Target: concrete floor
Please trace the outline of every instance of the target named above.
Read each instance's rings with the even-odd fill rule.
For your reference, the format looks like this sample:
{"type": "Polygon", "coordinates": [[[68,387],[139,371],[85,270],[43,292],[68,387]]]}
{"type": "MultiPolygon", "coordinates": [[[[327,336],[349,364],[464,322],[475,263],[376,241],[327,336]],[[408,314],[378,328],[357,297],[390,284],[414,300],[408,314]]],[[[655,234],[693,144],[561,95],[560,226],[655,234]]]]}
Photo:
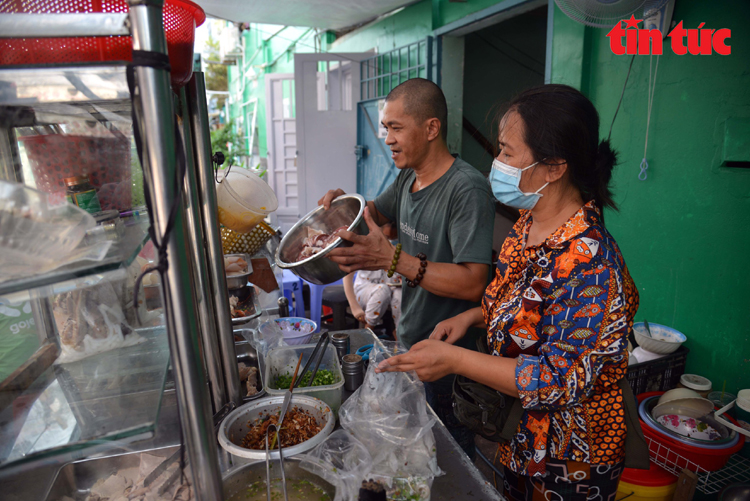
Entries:
{"type": "MultiPolygon", "coordinates": [[[[502,479],[496,474],[493,471],[478,455],[474,463],[475,465],[491,485],[496,485],[496,487],[502,494],[502,479]],[[493,474],[495,478],[493,480],[493,474]]],[[[494,460],[498,445],[497,443],[489,441],[479,436],[475,436],[475,443],[477,448],[485,457],[491,461],[494,460]]],[[[494,462],[496,468],[502,471],[502,467],[496,462],[494,462]]]]}

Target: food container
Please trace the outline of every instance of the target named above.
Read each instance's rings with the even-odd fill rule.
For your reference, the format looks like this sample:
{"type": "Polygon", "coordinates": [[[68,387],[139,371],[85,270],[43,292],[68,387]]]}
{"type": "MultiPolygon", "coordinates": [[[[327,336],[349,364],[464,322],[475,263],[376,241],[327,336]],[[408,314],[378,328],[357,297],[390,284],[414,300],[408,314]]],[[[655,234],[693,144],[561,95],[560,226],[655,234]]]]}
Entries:
{"type": "Polygon", "coordinates": [[[712,388],[712,383],[708,378],[693,374],[683,374],[680,378],[680,383],[676,386],[679,388],[683,388],[690,389],[697,392],[702,398],[707,398],[712,388]]]}
{"type": "Polygon", "coordinates": [[[226,263],[226,258],[235,257],[242,258],[247,264],[247,268],[246,272],[234,273],[226,272],[227,288],[230,289],[239,289],[248,285],[248,278],[252,273],[251,257],[248,254],[242,253],[237,254],[226,254],[224,257],[226,263]]]}
{"type": "Polygon", "coordinates": [[[350,350],[350,339],[348,334],[344,333],[337,333],[331,335],[331,343],[336,347],[339,359],[341,360],[345,355],[349,354],[350,350]]]}
{"type": "Polygon", "coordinates": [[[101,210],[113,210],[124,211],[132,208],[131,155],[130,138],[125,135],[104,137],[67,134],[49,134],[19,137],[19,141],[24,145],[37,188],[62,199],[66,192],[65,179],[76,177],[85,177],[96,190],[96,194],[101,210]]]}
{"type": "Polygon", "coordinates": [[[628,501],[670,501],[677,485],[677,477],[654,463],[652,461],[648,470],[625,468],[619,482],[618,489],[619,494],[618,499],[628,499],[628,501]]]}
{"type": "Polygon", "coordinates": [[[329,234],[343,226],[348,226],[349,231],[365,236],[369,230],[363,216],[366,205],[365,199],[357,194],[339,196],[331,204],[331,208],[326,211],[322,205],[310,212],[293,226],[283,238],[277,250],[275,258],[276,264],[282,269],[288,269],[304,280],[317,285],[326,285],[341,279],[347,275],[335,263],[327,258],[331,250],[340,246],[350,246],[350,243],[338,238],[321,252],[300,261],[296,260],[303,248],[304,241],[308,235],[307,228],[323,231],[329,234]]]}
{"type": "Polygon", "coordinates": [[[633,325],[633,330],[636,341],[643,349],[652,353],[663,354],[669,354],[677,350],[686,340],[686,336],[682,333],[671,327],[649,322],[651,337],[648,336],[644,323],[638,322],[633,325]]]}
{"type": "MultiPolygon", "coordinates": [[[[264,382],[266,391],[269,396],[282,396],[286,393],[287,389],[278,389],[274,384],[278,376],[293,374],[301,352],[303,355],[301,368],[305,366],[315,348],[314,344],[289,347],[280,347],[269,350],[265,359],[265,365],[264,382]]],[[[324,353],[319,369],[332,371],[336,380],[335,384],[311,387],[296,387],[293,395],[308,395],[319,399],[327,403],[337,413],[341,403],[344,380],[335,348],[329,344],[324,353]]]]}
{"type": "MultiPolygon", "coordinates": [[[[248,486],[257,485],[258,489],[259,499],[266,500],[266,461],[262,461],[238,466],[228,471],[223,477],[223,491],[224,499],[248,499],[248,486]]],[[[334,499],[336,491],[335,487],[316,475],[299,467],[301,460],[294,458],[288,458],[285,453],[284,466],[284,475],[286,480],[288,492],[299,491],[303,492],[311,499],[334,499]]],[[[272,480],[281,479],[280,474],[274,468],[278,468],[278,462],[274,462],[271,470],[272,480]]],[[[272,499],[276,499],[272,491],[272,499]]]]}
{"type": "MultiPolygon", "coordinates": [[[[273,320],[281,331],[285,342],[291,346],[303,345],[309,342],[317,328],[317,324],[313,321],[302,317],[286,317],[273,320]]],[[[271,328],[270,321],[264,323],[260,328],[262,332],[271,328]]]]}
{"type": "Polygon", "coordinates": [[[249,233],[266,217],[277,209],[278,205],[277,197],[268,184],[255,174],[246,169],[235,167],[229,171],[229,175],[222,175],[219,183],[216,188],[219,222],[226,227],[240,233],[249,233]]]}
{"type": "MultiPolygon", "coordinates": [[[[675,466],[679,470],[686,468],[695,471],[695,465],[707,471],[716,471],[720,469],[728,462],[729,458],[743,447],[745,442],[745,436],[740,436],[738,442],[735,446],[727,448],[713,449],[705,447],[701,448],[658,433],[641,418],[640,422],[649,446],[650,453],[655,456],[659,456],[662,461],[675,466]]],[[[659,391],[637,395],[639,404],[649,397],[662,395],[659,391]]]]}
{"type": "MultiPolygon", "coordinates": [[[[284,400],[284,396],[268,396],[243,405],[230,413],[221,424],[218,436],[221,447],[232,455],[236,465],[252,461],[264,460],[266,456],[265,450],[254,450],[245,448],[240,445],[250,428],[247,422],[253,423],[262,415],[269,413],[279,413],[284,400]]],[[[331,409],[325,402],[311,396],[299,394],[296,389],[289,405],[289,411],[295,407],[308,411],[323,428],[315,437],[297,445],[283,448],[285,458],[308,451],[316,446],[332,433],[335,423],[335,417],[331,409]]],[[[278,459],[278,450],[270,452],[271,459],[278,459]]]]}
{"type": "Polygon", "coordinates": [[[364,365],[362,356],[355,354],[347,354],[342,359],[342,372],[344,376],[345,385],[344,386],[347,391],[355,391],[360,387],[364,380],[364,365]]]}
{"type": "MultiPolygon", "coordinates": [[[[707,398],[715,404],[719,408],[723,407],[736,400],[737,396],[733,394],[728,392],[716,391],[712,391],[707,398]]],[[[734,412],[731,413],[734,415],[734,412]]]]}

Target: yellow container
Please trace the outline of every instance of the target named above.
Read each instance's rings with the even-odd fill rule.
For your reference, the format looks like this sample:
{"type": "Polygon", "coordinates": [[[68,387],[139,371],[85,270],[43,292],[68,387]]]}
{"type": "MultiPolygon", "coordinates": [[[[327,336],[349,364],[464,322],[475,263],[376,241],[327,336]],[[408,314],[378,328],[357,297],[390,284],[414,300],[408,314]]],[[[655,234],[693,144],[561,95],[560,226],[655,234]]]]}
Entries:
{"type": "Polygon", "coordinates": [[[616,500],[626,499],[629,501],[670,501],[677,485],[677,480],[675,477],[675,482],[669,485],[653,487],[636,485],[620,480],[618,487],[618,493],[616,500]]]}

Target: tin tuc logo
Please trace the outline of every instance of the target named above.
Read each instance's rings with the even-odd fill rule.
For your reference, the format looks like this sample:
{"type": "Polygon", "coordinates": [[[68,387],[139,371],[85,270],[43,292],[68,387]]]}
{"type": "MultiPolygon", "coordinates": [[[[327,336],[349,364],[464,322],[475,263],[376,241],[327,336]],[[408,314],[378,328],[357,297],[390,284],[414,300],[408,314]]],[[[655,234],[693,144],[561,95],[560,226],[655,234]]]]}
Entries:
{"type": "MultiPolygon", "coordinates": [[[[657,29],[638,29],[638,23],[642,22],[631,15],[631,19],[620,21],[605,35],[609,38],[611,51],[617,55],[663,55],[663,37],[661,31],[657,29]],[[625,28],[621,26],[625,21],[625,28]]],[[[681,20],[669,34],[672,51],[678,55],[684,55],[688,53],[695,55],[710,55],[714,52],[723,55],[731,55],[731,47],[727,42],[731,37],[731,30],[726,28],[717,30],[704,28],[705,23],[701,23],[697,29],[685,29],[681,20]]]]}

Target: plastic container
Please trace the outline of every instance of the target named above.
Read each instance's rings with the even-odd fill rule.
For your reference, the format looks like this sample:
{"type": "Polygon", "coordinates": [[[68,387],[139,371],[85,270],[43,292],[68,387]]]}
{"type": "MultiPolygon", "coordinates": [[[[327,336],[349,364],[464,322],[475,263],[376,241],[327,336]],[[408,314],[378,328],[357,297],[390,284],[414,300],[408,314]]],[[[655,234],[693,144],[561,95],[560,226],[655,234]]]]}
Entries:
{"type": "MultiPolygon", "coordinates": [[[[317,328],[317,324],[313,321],[302,317],[287,317],[275,319],[274,320],[281,331],[285,342],[291,346],[304,345],[309,342],[317,328]]],[[[261,331],[270,328],[269,322],[265,322],[261,327],[261,331]]]]}
{"type": "MultiPolygon", "coordinates": [[[[132,41],[130,36],[113,36],[111,37],[92,37],[0,39],[0,65],[22,65],[35,64],[110,61],[132,61],[132,41]]],[[[163,9],[163,21],[171,70],[171,79],[174,86],[179,87],[188,82],[192,76],[194,35],[195,28],[203,23],[206,17],[204,11],[197,5],[187,0],[166,0],[163,9]]],[[[5,0],[0,3],[0,13],[54,14],[67,13],[128,13],[128,0],[58,0],[53,2],[45,1],[5,0]]]]}
{"type": "MultiPolygon", "coordinates": [[[[301,352],[303,354],[302,367],[306,364],[315,348],[314,344],[296,346],[282,347],[271,349],[266,356],[264,382],[266,391],[269,396],[283,396],[287,389],[279,389],[273,385],[279,375],[294,374],[293,373],[301,352]]],[[[338,412],[341,402],[344,379],[335,348],[329,343],[323,356],[319,370],[329,370],[333,372],[337,382],[331,385],[308,387],[296,387],[293,393],[295,395],[305,395],[317,398],[328,404],[334,413],[338,412]]]]}
{"type": "Polygon", "coordinates": [[[702,398],[707,398],[712,388],[712,383],[708,378],[693,374],[684,374],[680,377],[680,381],[677,386],[679,388],[684,388],[696,391],[702,398]]]}
{"type": "MultiPolygon", "coordinates": [[[[686,468],[695,471],[694,464],[707,471],[716,471],[722,468],[733,454],[737,453],[745,445],[745,437],[741,435],[737,444],[731,448],[723,449],[711,449],[695,447],[681,442],[659,433],[645,423],[643,419],[639,417],[642,429],[649,445],[649,449],[652,456],[657,456],[668,464],[674,465],[679,470],[686,468]]],[[[661,392],[650,392],[637,395],[639,405],[645,399],[652,396],[661,395],[661,392]]]]}
{"type": "Polygon", "coordinates": [[[245,253],[252,256],[258,252],[275,233],[271,227],[263,222],[261,222],[249,233],[239,233],[223,226],[220,229],[223,250],[224,254],[239,253],[245,253]]]}
{"type": "Polygon", "coordinates": [[[37,188],[49,194],[55,194],[62,198],[66,193],[65,179],[75,177],[86,177],[94,188],[102,210],[112,210],[124,211],[132,208],[131,163],[131,148],[129,137],[123,136],[102,137],[67,134],[47,134],[49,135],[23,136],[18,139],[24,145],[37,188]]]}
{"type": "Polygon", "coordinates": [[[648,336],[644,323],[638,322],[633,325],[633,330],[636,341],[643,349],[652,353],[663,354],[674,353],[686,340],[686,336],[682,333],[674,328],[654,323],[649,323],[649,329],[651,333],[651,337],[648,336]]]}
{"type": "Polygon", "coordinates": [[[216,188],[217,195],[218,215],[219,222],[226,227],[240,233],[249,233],[267,216],[278,208],[278,201],[275,194],[268,184],[255,174],[246,169],[234,167],[227,176],[222,175],[220,181],[216,188]]]}
{"type": "MultiPolygon", "coordinates": [[[[712,391],[707,398],[713,402],[719,408],[723,407],[736,400],[737,396],[733,394],[728,392],[716,391],[712,391]]],[[[731,413],[734,417],[734,408],[731,413]]]]}
{"type": "Polygon", "coordinates": [[[72,204],[65,202],[58,205],[50,205],[46,194],[28,187],[22,184],[0,181],[0,276],[16,276],[20,274],[35,274],[55,267],[69,255],[81,242],[88,231],[95,227],[95,221],[92,215],[72,204]]]}
{"type": "Polygon", "coordinates": [[[618,496],[618,499],[626,499],[636,501],[670,501],[677,485],[677,477],[652,462],[650,466],[649,470],[644,470],[625,468],[619,482],[618,489],[618,493],[624,496],[618,496]]]}
{"type": "Polygon", "coordinates": [[[684,374],[689,349],[682,345],[678,350],[657,360],[632,365],[628,367],[627,378],[634,394],[637,395],[647,392],[658,391],[665,391],[676,387],[682,374],[684,374]]]}

